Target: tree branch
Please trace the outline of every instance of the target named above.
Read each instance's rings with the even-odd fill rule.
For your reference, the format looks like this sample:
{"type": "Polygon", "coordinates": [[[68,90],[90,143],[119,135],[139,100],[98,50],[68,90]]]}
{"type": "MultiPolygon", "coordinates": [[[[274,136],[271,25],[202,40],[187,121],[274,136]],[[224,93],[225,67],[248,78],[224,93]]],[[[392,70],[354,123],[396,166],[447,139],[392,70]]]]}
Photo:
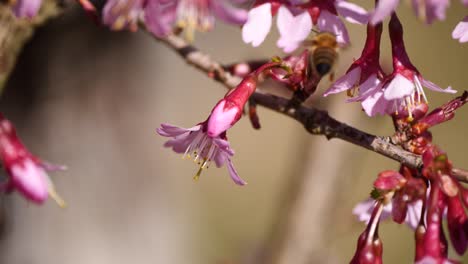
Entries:
{"type": "MultiPolygon", "coordinates": [[[[310,133],[316,135],[325,135],[327,139],[338,138],[380,154],[412,168],[419,169],[422,167],[422,160],[420,156],[407,151],[396,145],[391,143],[389,137],[379,137],[362,131],[339,121],[330,116],[326,111],[315,109],[317,108],[300,106],[296,108],[290,108],[290,100],[280,97],[263,93],[257,90],[251,97],[257,104],[265,107],[293,118],[304,125],[305,129],[310,133]]],[[[158,38],[149,33],[153,37],[178,53],[186,62],[205,73],[210,77],[219,82],[229,89],[236,87],[241,82],[240,78],[232,75],[224,70],[220,63],[212,59],[206,54],[202,52],[195,47],[187,43],[181,38],[175,35],[170,35],[164,38],[158,38]]],[[[453,174],[459,181],[468,183],[468,172],[460,169],[453,169],[453,174]]]]}
{"type": "Polygon", "coordinates": [[[59,6],[58,1],[54,0],[44,0],[44,1],[38,14],[33,19],[18,19],[12,12],[10,7],[5,4],[0,4],[0,94],[8,78],[16,63],[17,58],[24,45],[32,36],[35,29],[36,28],[46,22],[47,20],[56,16],[60,13],[61,9],[59,6]]]}

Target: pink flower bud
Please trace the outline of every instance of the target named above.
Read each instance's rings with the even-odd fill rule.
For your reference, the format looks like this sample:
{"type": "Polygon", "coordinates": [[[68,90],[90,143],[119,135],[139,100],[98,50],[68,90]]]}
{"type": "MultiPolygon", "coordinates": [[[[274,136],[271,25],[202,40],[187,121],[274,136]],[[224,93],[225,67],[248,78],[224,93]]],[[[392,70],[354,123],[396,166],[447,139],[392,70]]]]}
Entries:
{"type": "Polygon", "coordinates": [[[379,173],[378,177],[374,183],[374,187],[381,190],[395,190],[400,188],[406,183],[406,179],[399,173],[396,171],[389,170],[379,173]]]}
{"type": "Polygon", "coordinates": [[[244,106],[256,88],[256,83],[257,79],[254,75],[250,75],[245,78],[242,81],[237,87],[227,93],[225,97],[214,107],[210,116],[207,121],[207,132],[208,136],[212,137],[216,137],[230,128],[240,119],[244,106]]]}
{"type": "Polygon", "coordinates": [[[223,98],[215,107],[212,112],[208,120],[207,132],[208,136],[212,137],[216,137],[230,128],[239,120],[242,112],[242,109],[223,98]]]}
{"type": "Polygon", "coordinates": [[[428,115],[423,118],[416,124],[414,129],[422,130],[422,128],[427,129],[431,127],[450,120],[455,116],[455,111],[462,106],[467,102],[468,94],[466,90],[462,95],[448,102],[440,107],[433,110],[428,115]]]}

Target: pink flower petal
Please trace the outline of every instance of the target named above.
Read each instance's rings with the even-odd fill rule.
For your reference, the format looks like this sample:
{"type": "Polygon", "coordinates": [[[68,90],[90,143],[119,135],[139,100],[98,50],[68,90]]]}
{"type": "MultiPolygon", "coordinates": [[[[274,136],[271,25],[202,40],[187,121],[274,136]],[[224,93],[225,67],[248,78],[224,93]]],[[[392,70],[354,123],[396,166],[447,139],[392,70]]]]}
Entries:
{"type": "Polygon", "coordinates": [[[412,82],[403,76],[399,74],[396,74],[392,81],[384,88],[384,96],[386,100],[391,100],[400,99],[406,96],[411,95],[414,91],[414,86],[413,82],[412,82]]]}
{"type": "Polygon", "coordinates": [[[334,83],[332,85],[329,89],[327,89],[323,95],[325,97],[331,94],[334,94],[342,92],[350,89],[357,85],[359,81],[361,73],[361,67],[357,67],[352,70],[341,77],[334,83]]]}
{"type": "Polygon", "coordinates": [[[42,0],[17,0],[14,5],[12,9],[14,13],[17,17],[22,18],[26,17],[27,18],[31,18],[35,16],[39,10],[41,6],[42,2],[42,0]]]}
{"type": "Polygon", "coordinates": [[[188,129],[182,128],[167,124],[161,124],[161,127],[157,129],[157,133],[162,136],[169,137],[173,138],[164,143],[164,147],[172,148],[174,152],[179,153],[185,153],[188,147],[197,136],[198,134],[203,133],[201,130],[201,125],[196,126],[188,129]]]}
{"type": "Polygon", "coordinates": [[[162,3],[162,0],[152,0],[147,2],[144,11],[144,15],[145,23],[149,31],[158,37],[164,37],[172,31],[176,18],[177,3],[174,1],[169,1],[162,3]]]}
{"type": "Polygon", "coordinates": [[[251,9],[248,14],[248,18],[242,29],[242,38],[245,43],[252,43],[252,46],[257,47],[264,41],[270,30],[272,24],[271,3],[266,3],[251,9]]]}
{"type": "Polygon", "coordinates": [[[455,39],[458,39],[461,43],[468,42],[468,16],[467,16],[460,22],[459,22],[455,28],[452,33],[452,37],[455,39]]]}
{"type": "Polygon", "coordinates": [[[281,6],[278,11],[277,26],[280,34],[280,38],[277,42],[278,47],[282,48],[284,52],[289,53],[295,50],[307,37],[309,35],[312,28],[312,21],[308,12],[303,12],[302,14],[295,16],[290,12],[288,8],[281,6]]]}
{"type": "Polygon", "coordinates": [[[210,3],[213,11],[216,16],[220,19],[227,23],[232,24],[242,25],[243,24],[247,21],[247,11],[243,9],[233,7],[233,6],[228,5],[226,1],[220,0],[211,0],[210,3]]]}
{"type": "Polygon", "coordinates": [[[236,107],[232,107],[228,108],[225,107],[226,103],[225,98],[216,105],[211,114],[208,120],[207,128],[207,132],[208,136],[212,137],[216,137],[227,130],[232,127],[233,124],[237,121],[240,116],[240,109],[236,107]]]}
{"type": "Polygon", "coordinates": [[[366,10],[359,6],[355,4],[345,1],[336,1],[335,7],[336,7],[338,13],[348,21],[352,23],[362,24],[366,24],[368,22],[369,16],[368,12],[366,10]]]}
{"type": "Polygon", "coordinates": [[[377,5],[375,9],[372,13],[370,19],[370,23],[374,25],[380,22],[381,22],[387,17],[394,11],[395,11],[399,3],[399,0],[380,0],[377,5]]]}
{"type": "Polygon", "coordinates": [[[380,80],[377,76],[376,74],[373,74],[359,86],[359,95],[355,97],[348,99],[347,98],[347,102],[353,102],[362,101],[366,99],[367,97],[371,96],[382,89],[381,81],[380,80]]]}
{"type": "Polygon", "coordinates": [[[15,188],[23,195],[28,199],[34,202],[38,203],[42,203],[47,200],[48,196],[48,188],[47,177],[48,177],[43,168],[30,159],[26,159],[22,163],[13,165],[11,169],[11,180],[15,188]]]}
{"type": "Polygon", "coordinates": [[[157,133],[161,135],[162,136],[169,137],[173,137],[178,136],[185,133],[192,131],[196,131],[200,130],[201,126],[199,125],[195,126],[191,128],[183,128],[175,126],[170,124],[164,123],[162,123],[160,128],[157,129],[157,133]]]}
{"type": "Polygon", "coordinates": [[[422,200],[418,200],[416,201],[408,204],[406,217],[405,219],[405,223],[414,230],[417,228],[421,216],[422,206],[422,200]]]}
{"type": "Polygon", "coordinates": [[[131,1],[125,0],[108,0],[105,5],[102,12],[103,24],[107,25],[113,30],[120,30],[124,29],[135,30],[137,29],[138,18],[143,11],[143,0],[135,0],[131,1]]]}
{"type": "Polygon", "coordinates": [[[364,110],[368,116],[375,116],[378,114],[384,115],[389,112],[388,109],[390,102],[384,98],[383,93],[382,91],[378,91],[365,98],[361,103],[362,106],[364,110]]]}
{"type": "Polygon", "coordinates": [[[333,33],[336,37],[337,38],[337,42],[341,44],[341,45],[345,45],[349,44],[349,36],[345,26],[343,22],[335,15],[325,10],[322,10],[318,19],[317,26],[318,27],[320,31],[329,32],[333,33]]]}
{"type": "MultiPolygon", "coordinates": [[[[376,203],[375,199],[369,198],[358,204],[354,207],[352,213],[357,216],[359,221],[361,222],[365,222],[367,224],[371,217],[373,209],[376,203]]],[[[384,206],[383,209],[381,216],[381,220],[388,219],[391,215],[391,211],[392,207],[390,202],[389,204],[384,206]]]]}
{"type": "Polygon", "coordinates": [[[426,22],[430,24],[431,23],[436,19],[439,20],[445,20],[446,14],[446,10],[449,6],[450,4],[449,0],[427,0],[426,2],[425,0],[426,8],[426,22]]]}
{"type": "Polygon", "coordinates": [[[445,89],[444,89],[440,87],[428,80],[421,78],[419,78],[419,79],[424,87],[426,87],[431,90],[439,92],[454,94],[458,92],[457,91],[452,89],[450,86],[445,89]]]}
{"type": "Polygon", "coordinates": [[[237,184],[242,186],[247,184],[238,174],[231,160],[229,158],[227,164],[227,165],[230,176],[233,181],[237,184]]]}
{"type": "MultiPolygon", "coordinates": [[[[357,216],[359,221],[364,222],[367,224],[370,219],[372,212],[376,202],[370,198],[355,206],[353,210],[353,214],[357,216]]],[[[406,219],[405,218],[405,223],[414,230],[415,230],[418,224],[421,213],[422,207],[422,201],[418,200],[417,202],[408,204],[408,211],[406,219]]],[[[384,206],[381,216],[381,221],[391,217],[391,214],[393,206],[391,202],[384,206]]]]}

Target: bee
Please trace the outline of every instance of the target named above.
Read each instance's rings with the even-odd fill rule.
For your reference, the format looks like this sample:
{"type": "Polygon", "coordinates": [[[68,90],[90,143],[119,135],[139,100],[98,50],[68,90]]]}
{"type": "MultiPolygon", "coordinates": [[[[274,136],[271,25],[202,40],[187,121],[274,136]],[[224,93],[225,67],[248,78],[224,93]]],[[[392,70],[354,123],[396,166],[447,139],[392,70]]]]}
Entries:
{"type": "Polygon", "coordinates": [[[309,64],[313,70],[321,77],[331,72],[330,80],[333,80],[333,67],[338,57],[338,43],[334,34],[329,32],[317,32],[317,33],[312,40],[308,41],[311,47],[311,54],[309,60],[309,64]]]}

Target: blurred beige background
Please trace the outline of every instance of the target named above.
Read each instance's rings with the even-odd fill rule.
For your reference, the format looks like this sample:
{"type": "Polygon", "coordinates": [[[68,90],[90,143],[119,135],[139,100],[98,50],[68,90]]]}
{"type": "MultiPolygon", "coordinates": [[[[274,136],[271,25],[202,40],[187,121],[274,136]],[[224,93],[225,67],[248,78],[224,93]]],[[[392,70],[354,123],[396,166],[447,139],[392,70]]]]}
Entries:
{"type": "MultiPolygon", "coordinates": [[[[68,165],[69,171],[53,173],[52,177],[60,193],[70,206],[62,211],[51,200],[41,207],[30,204],[16,194],[3,197],[3,226],[0,245],[0,264],[31,264],[204,263],[259,263],[264,255],[280,255],[284,263],[347,263],[353,255],[357,238],[365,227],[350,213],[355,204],[368,196],[373,179],[380,170],[398,168],[395,162],[347,143],[308,135],[299,123],[259,107],[262,130],[254,131],[246,118],[242,120],[227,134],[236,153],[234,162],[239,173],[249,184],[239,188],[230,179],[226,168],[213,168],[205,172],[197,183],[191,180],[197,166],[161,146],[165,140],[154,132],[162,121],[189,127],[205,119],[212,107],[225,92],[224,88],[189,67],[174,54],[142,33],[112,33],[97,27],[80,12],[72,12],[40,30],[26,48],[2,98],[0,108],[17,126],[20,135],[33,153],[48,161],[68,165]],[[304,251],[308,253],[308,260],[294,259],[304,251]],[[285,223],[291,228],[287,236],[283,236],[285,223]],[[290,206],[294,197],[298,204],[290,206]]],[[[407,5],[400,6],[407,48],[413,62],[426,78],[444,87],[450,85],[459,90],[467,89],[468,44],[462,45],[449,37],[453,28],[466,12],[457,2],[453,4],[446,21],[427,26],[416,19],[407,5]]],[[[197,35],[196,44],[215,58],[226,63],[245,59],[270,57],[281,53],[275,48],[276,28],[261,47],[255,49],[242,43],[239,29],[218,24],[214,33],[197,35]]],[[[357,104],[344,104],[345,94],[324,98],[317,95],[309,103],[328,110],[336,118],[373,134],[389,136],[392,132],[391,122],[386,118],[367,118],[357,104]]],[[[465,151],[468,147],[466,138],[468,109],[458,111],[456,119],[433,130],[435,141],[445,149],[456,166],[468,168],[465,151]]],[[[380,236],[384,241],[384,263],[410,263],[413,255],[413,235],[407,227],[388,222],[380,226],[380,236]]],[[[365,26],[348,25],[354,46],[342,52],[336,76],[340,77],[353,59],[359,56],[365,36],[365,26]]],[[[387,71],[391,69],[388,39],[384,30],[382,63],[387,71]]],[[[433,107],[449,100],[450,96],[429,92],[428,97],[433,107]]],[[[324,82],[319,93],[331,83],[324,82]]]]}

